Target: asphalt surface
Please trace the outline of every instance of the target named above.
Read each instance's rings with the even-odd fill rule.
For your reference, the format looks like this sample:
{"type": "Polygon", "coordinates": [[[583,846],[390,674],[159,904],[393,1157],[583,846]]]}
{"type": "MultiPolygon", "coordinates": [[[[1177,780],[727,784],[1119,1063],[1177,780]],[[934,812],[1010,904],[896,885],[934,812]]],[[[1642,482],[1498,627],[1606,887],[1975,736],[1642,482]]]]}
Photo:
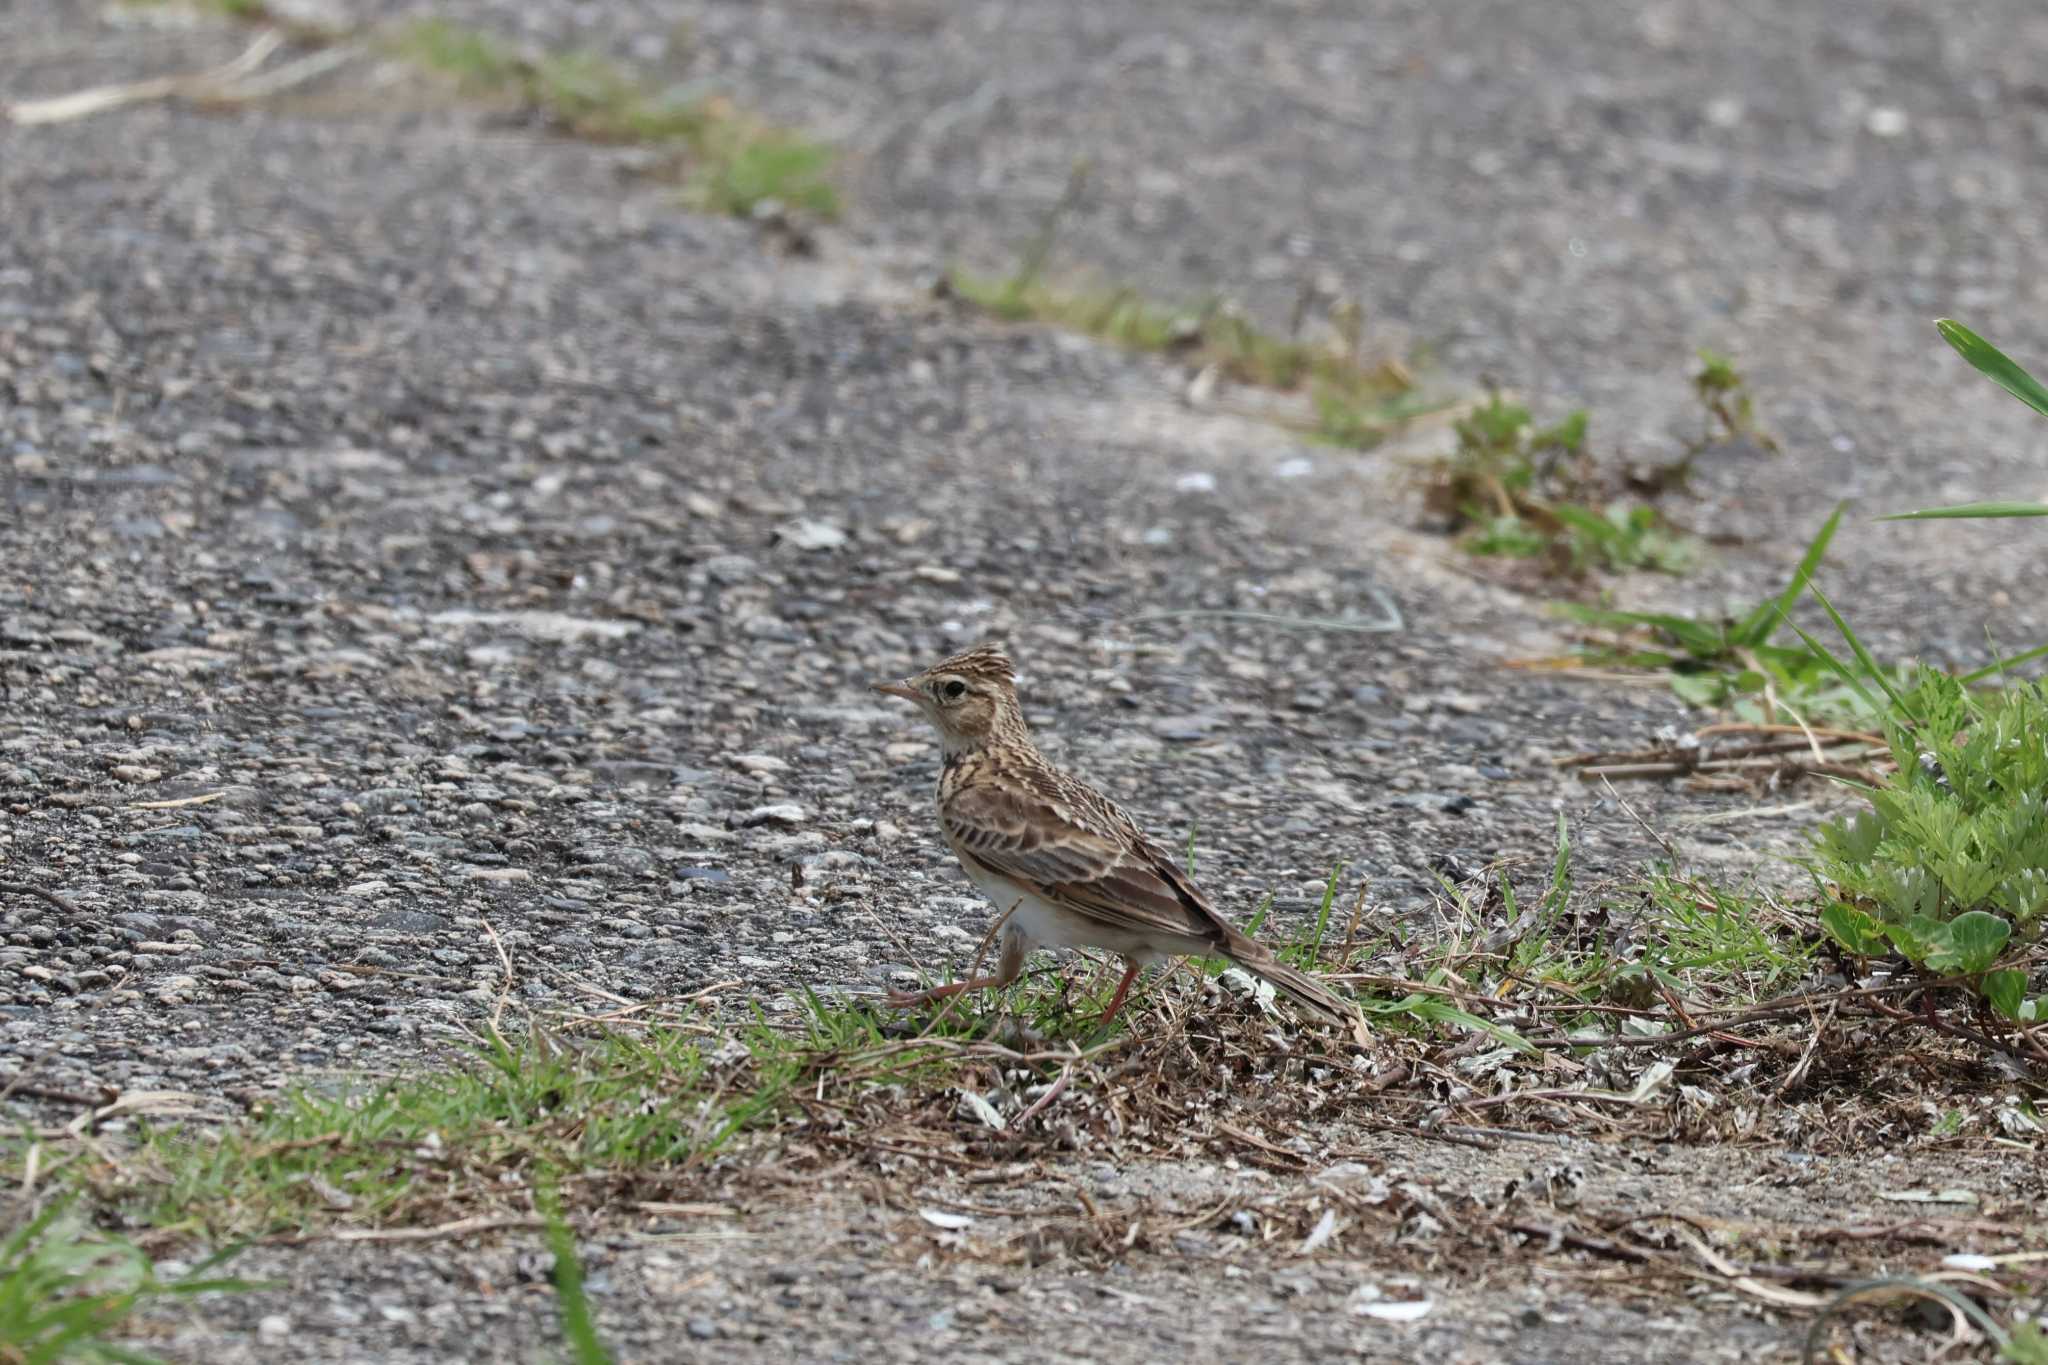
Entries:
{"type": "MultiPolygon", "coordinates": [[[[2048,17],[2016,0],[1939,15],[1917,5],[1474,5],[800,4],[436,4],[431,12],[560,48],[586,44],[810,130],[846,149],[847,218],[802,259],[755,226],[689,215],[621,149],[577,145],[443,99],[369,59],[293,99],[221,113],[167,102],[0,135],[0,873],[63,893],[83,914],[0,899],[0,1053],[50,1090],[179,1089],[210,1114],[303,1077],[401,1068],[460,1041],[503,989],[502,942],[526,1005],[670,998],[716,986],[781,1010],[795,985],[865,993],[964,956],[987,917],[932,835],[930,738],[863,686],[983,637],[1008,641],[1046,746],[1178,841],[1195,830],[1205,885],[1238,916],[1273,892],[1278,928],[1300,922],[1336,863],[1383,927],[1430,921],[1438,869],[1546,855],[1562,808],[1588,880],[1628,872],[1651,846],[1630,816],[1555,773],[1561,754],[1634,744],[1690,717],[1661,689],[1595,686],[1502,667],[1563,646],[1539,601],[1477,579],[1425,530],[1398,451],[1359,456],[1189,401],[1178,364],[971,316],[927,288],[948,263],[1003,268],[1087,158],[1088,188],[1061,227],[1056,270],[1185,299],[1224,294],[1274,326],[1356,299],[1388,352],[1425,351],[1446,383],[1495,377],[1549,412],[1589,405],[1596,439],[1634,459],[1669,458],[1699,426],[1684,377],[1695,345],[1735,353],[1786,453],[1709,461],[1689,520],[1742,541],[1695,578],[1621,584],[1624,599],[1712,608],[1775,586],[1837,497],[1864,511],[2042,491],[2048,427],[1965,370],[1927,323],[1953,313],[2021,357],[2048,357],[2037,177],[2048,152],[2048,17]],[[1401,632],[1289,628],[1231,613],[1371,622],[1393,601],[1401,632]]],[[[539,1297],[461,1311],[500,1245],[414,1266],[338,1249],[285,1259],[305,1307],[239,1306],[177,1338],[181,1358],[528,1359],[539,1297]],[[377,1273],[406,1319],[359,1310],[377,1273]]],[[[2043,638],[2043,568],[2028,528],[1855,522],[1826,579],[1872,639],[1947,662],[2043,638]]],[[[223,62],[249,41],[246,29],[0,2],[0,98],[24,98],[223,62]]],[[[600,1304],[646,1359],[767,1356],[788,1337],[740,1330],[805,1236],[770,1218],[712,1288],[633,1284],[600,1304]]],[[[1154,1291],[1061,1307],[1106,1360],[1231,1351],[1177,1309],[1203,1281],[1151,1264],[1154,1291]]],[[[1432,1339],[1427,1359],[1669,1359],[1574,1289],[1536,1335],[1432,1339]]],[[[1679,845],[1703,866],[1776,875],[1757,854],[1796,843],[1796,821],[1684,826],[1679,845]]],[[[892,1309],[832,1309],[845,1358],[883,1358],[873,1321],[929,1321],[946,1283],[901,1265],[892,1309]]],[[[1030,1332],[910,1337],[919,1353],[1049,1359],[1030,1332]]],[[[1659,824],[1745,804],[1647,790],[1629,800],[1659,824]]],[[[1718,1305],[1673,1309],[1689,1330],[1789,1335],[1718,1305]]],[[[854,1232],[821,1259],[871,1263],[854,1232]]]]}

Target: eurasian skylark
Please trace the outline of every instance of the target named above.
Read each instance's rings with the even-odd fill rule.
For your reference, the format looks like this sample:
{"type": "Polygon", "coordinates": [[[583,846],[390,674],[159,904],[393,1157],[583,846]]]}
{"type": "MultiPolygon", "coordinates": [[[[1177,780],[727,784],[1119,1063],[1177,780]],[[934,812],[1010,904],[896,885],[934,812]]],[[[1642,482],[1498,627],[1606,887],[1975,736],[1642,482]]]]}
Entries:
{"type": "Polygon", "coordinates": [[[1033,947],[1095,947],[1119,955],[1128,967],[1103,1017],[1113,1020],[1140,970],[1171,955],[1225,956],[1318,1012],[1346,1024],[1362,1045],[1368,1034],[1359,1010],[1236,929],[1210,904],[1191,880],[1118,804],[1053,765],[1034,746],[1015,691],[1013,665],[999,648],[985,645],[960,653],[912,677],[875,684],[873,690],[915,702],[936,726],[944,747],[936,800],[942,831],[966,874],[1006,918],[996,972],[920,993],[891,995],[892,1004],[907,1005],[1015,981],[1033,947]]]}

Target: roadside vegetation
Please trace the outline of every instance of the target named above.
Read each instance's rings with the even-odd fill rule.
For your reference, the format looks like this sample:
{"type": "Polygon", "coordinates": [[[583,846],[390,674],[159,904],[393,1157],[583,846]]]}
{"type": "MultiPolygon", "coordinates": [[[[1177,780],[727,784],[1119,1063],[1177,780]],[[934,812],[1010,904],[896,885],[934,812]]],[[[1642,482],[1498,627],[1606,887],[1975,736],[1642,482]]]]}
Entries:
{"type": "Polygon", "coordinates": [[[1470,554],[1530,560],[1546,575],[1580,580],[1592,572],[1649,569],[1677,575],[1697,562],[1701,550],[1695,540],[1670,526],[1650,502],[1620,497],[1608,499],[1599,487],[1600,476],[1587,452],[1589,414],[1580,408],[1549,427],[1536,428],[1527,409],[1495,392],[1455,423],[1456,446],[1450,455],[1433,463],[1426,476],[1426,504],[1470,554]]]}
{"type": "Polygon", "coordinates": [[[566,135],[593,141],[631,144],[672,151],[687,203],[703,211],[744,217],[770,202],[824,221],[838,217],[841,200],[828,177],[833,155],[823,144],[742,113],[725,100],[679,96],[660,90],[611,60],[590,52],[525,52],[482,30],[437,18],[422,18],[382,37],[384,49],[426,72],[451,81],[462,94],[530,111],[566,135]]]}
{"type": "MultiPolygon", "coordinates": [[[[102,109],[137,98],[183,96],[215,108],[266,98],[327,74],[359,53],[374,53],[411,67],[425,79],[446,82],[458,96],[531,117],[561,136],[642,147],[667,156],[653,172],[676,180],[688,206],[707,212],[744,217],[772,210],[817,220],[835,220],[842,206],[831,176],[833,153],[825,144],[750,114],[723,98],[667,90],[601,54],[585,50],[549,51],[503,39],[486,29],[432,16],[359,29],[326,27],[264,0],[192,0],[189,9],[263,29],[263,34],[238,63],[164,86],[150,83],[105,92],[114,98],[89,106],[102,109]],[[311,53],[269,73],[259,68],[285,41],[311,53]]],[[[130,8],[172,7],[181,0],[122,0],[130,8]]]]}
{"type": "Polygon", "coordinates": [[[1690,382],[1706,421],[1701,435],[1687,441],[1682,457],[1665,465],[1644,467],[1597,455],[1590,440],[1591,416],[1586,409],[1573,410],[1551,424],[1538,426],[1526,406],[1493,389],[1454,424],[1455,445],[1450,453],[1427,464],[1424,475],[1425,503],[1437,520],[1472,554],[1524,560],[1549,579],[1586,580],[1590,575],[1645,569],[1676,575],[1695,567],[1706,553],[1697,539],[1676,524],[1664,507],[1669,497],[1686,490],[1701,456],[1742,443],[1775,454],[1777,443],[1757,422],[1746,381],[1726,356],[1703,350],[1690,382]]]}
{"type": "Polygon", "coordinates": [[[73,1195],[58,1195],[32,1212],[33,1171],[27,1187],[17,1195],[0,1196],[0,1210],[14,1226],[0,1242],[0,1360],[23,1365],[55,1365],[55,1361],[144,1362],[153,1358],[119,1342],[135,1311],[148,1302],[190,1300],[211,1294],[243,1292],[263,1286],[213,1273],[236,1254],[233,1248],[209,1257],[194,1268],[166,1276],[152,1258],[128,1239],[97,1229],[73,1195]]]}
{"type": "Polygon", "coordinates": [[[1320,439],[1351,448],[1371,448],[1418,415],[1444,406],[1420,394],[1408,365],[1398,358],[1369,356],[1363,339],[1364,315],[1356,303],[1340,303],[1333,311],[1330,336],[1319,341],[1277,336],[1252,324],[1230,303],[1218,297],[1190,306],[1160,303],[1129,287],[1079,287],[1053,284],[1047,274],[1059,228],[1086,188],[1090,167],[1077,163],[1063,192],[1009,274],[989,276],[958,268],[947,275],[946,292],[1002,321],[1043,323],[1092,336],[1131,350],[1173,355],[1195,373],[1194,389],[1230,383],[1302,397],[1305,407],[1298,424],[1320,439]]]}

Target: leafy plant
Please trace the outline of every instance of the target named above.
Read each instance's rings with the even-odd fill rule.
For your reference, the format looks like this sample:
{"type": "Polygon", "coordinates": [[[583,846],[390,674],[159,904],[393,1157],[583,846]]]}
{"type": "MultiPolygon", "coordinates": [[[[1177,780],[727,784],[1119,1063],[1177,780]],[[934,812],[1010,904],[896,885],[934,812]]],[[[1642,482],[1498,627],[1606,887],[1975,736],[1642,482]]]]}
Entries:
{"type": "MultiPolygon", "coordinates": [[[[2044,645],[1959,678],[1924,671],[1904,694],[1888,686],[1884,730],[1898,768],[1895,776],[1870,792],[1867,809],[1818,830],[1812,865],[1830,899],[1820,915],[1826,932],[1848,952],[1865,957],[1889,947],[1930,972],[1971,977],[1991,1007],[2019,1022],[2048,1018],[2048,997],[2029,997],[2025,970],[1995,967],[2010,943],[2040,938],[2048,899],[2048,684],[2011,680],[1996,692],[1971,691],[1969,684],[2048,652],[2044,645]]],[[[2048,415],[2048,388],[1966,326],[1943,318],[1936,329],[1969,363],[2041,415],[2048,415]]],[[[2048,516],[2048,503],[1979,502],[1894,515],[1887,520],[2048,516]]],[[[1862,663],[1868,656],[1838,613],[1819,598],[1862,663]]]]}
{"type": "Polygon", "coordinates": [[[1852,955],[1868,956],[1889,948],[1933,973],[1972,977],[1993,1005],[2017,1021],[2048,1017],[2048,1002],[2025,999],[2026,975],[2017,969],[1992,970],[2010,943],[2038,938],[2048,906],[2048,684],[2015,682],[1995,692],[1972,691],[1953,675],[1923,670],[1887,711],[1883,722],[1898,772],[1868,794],[1866,809],[1823,825],[1816,834],[1812,866],[1828,899],[1820,918],[1829,935],[1852,955]]]}
{"type": "Polygon", "coordinates": [[[705,154],[702,166],[686,187],[686,198],[695,208],[743,217],[770,199],[827,221],[838,217],[840,206],[838,194],[827,178],[834,156],[830,149],[801,135],[733,117],[710,124],[700,139],[705,154]]]}
{"type": "Polygon", "coordinates": [[[1651,505],[1616,501],[1601,506],[1597,475],[1585,453],[1589,414],[1577,409],[1552,426],[1536,428],[1527,408],[1495,392],[1454,424],[1456,449],[1434,469],[1426,498],[1432,508],[1455,528],[1467,528],[1463,542],[1470,553],[1545,560],[1548,571],[1579,578],[1591,571],[1644,568],[1678,574],[1698,560],[1695,542],[1669,528],[1651,505]]]}
{"type": "Polygon", "coordinates": [[[1774,454],[1780,451],[1779,443],[1758,424],[1746,380],[1729,356],[1702,347],[1697,353],[1702,367],[1692,376],[1692,386],[1710,421],[1708,434],[1689,446],[1688,454],[1678,467],[1682,475],[1688,473],[1698,454],[1720,442],[1745,439],[1774,454]]]}
{"type": "Polygon", "coordinates": [[[1487,507],[1500,517],[1516,516],[1521,497],[1554,487],[1577,491],[1588,479],[1582,463],[1590,415],[1580,408],[1549,427],[1536,429],[1528,408],[1492,390],[1486,400],[1454,423],[1455,448],[1430,494],[1443,512],[1477,521],[1487,507]]]}

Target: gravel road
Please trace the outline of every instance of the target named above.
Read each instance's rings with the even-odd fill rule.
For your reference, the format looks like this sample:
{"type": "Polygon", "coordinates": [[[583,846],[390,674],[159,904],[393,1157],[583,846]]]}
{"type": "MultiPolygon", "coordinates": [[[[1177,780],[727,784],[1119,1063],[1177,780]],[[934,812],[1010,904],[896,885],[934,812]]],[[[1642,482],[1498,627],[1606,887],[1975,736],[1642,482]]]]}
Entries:
{"type": "MultiPolygon", "coordinates": [[[[1562,754],[1635,744],[1687,715],[1662,689],[1587,685],[1504,666],[1562,648],[1539,603],[1467,572],[1420,521],[1399,449],[1360,456],[1189,401],[1177,364],[972,316],[928,287],[949,262],[1002,267],[1087,156],[1096,168],[1059,241],[1058,267],[1186,299],[1221,291],[1270,321],[1353,296],[1388,347],[1426,346],[1444,375],[1497,377],[1550,410],[1591,405],[1596,436],[1639,458],[1667,458],[1696,427],[1684,366],[1701,343],[1737,353],[1786,452],[1708,466],[1692,521],[1749,540],[1696,579],[1622,586],[1631,599],[1711,606],[1775,584],[1838,496],[1872,512],[1961,497],[2040,495],[2048,428],[1969,377],[1927,324],[1946,313],[2047,364],[2048,290],[2035,174],[2048,160],[2048,15],[2022,0],[1935,14],[1922,4],[1637,5],[1232,4],[450,0],[431,12],[557,46],[593,45],[816,132],[847,149],[848,218],[804,258],[755,225],[685,214],[625,149],[582,145],[428,97],[370,60],[303,97],[221,113],[166,102],[0,136],[0,872],[62,892],[83,914],[0,899],[0,1065],[55,1091],[186,1089],[219,1115],[293,1080],[400,1068],[459,1043],[503,987],[502,942],[527,1005],[669,998],[723,983],[777,1011],[793,986],[868,993],[970,951],[988,916],[934,837],[928,801],[939,755],[917,718],[863,687],[984,637],[1008,641],[1045,746],[1176,838],[1197,829],[1204,884],[1238,916],[1274,892],[1276,925],[1300,922],[1338,862],[1384,923],[1428,922],[1437,868],[1544,855],[1565,810],[1586,879],[1628,872],[1651,846],[1631,818],[1553,769],[1562,754]],[[1401,632],[1282,629],[1242,614],[1374,620],[1394,602],[1401,632]]],[[[849,1187],[803,1218],[778,1209],[690,1243],[595,1239],[599,1319],[631,1359],[1333,1359],[1558,1361],[1771,1358],[1793,1330],[1730,1300],[1647,1300],[1565,1275],[1521,1285],[1460,1272],[1422,1328],[1381,1325],[1345,1311],[1369,1264],[1273,1262],[1217,1278],[1169,1255],[1089,1273],[1056,1263],[993,1276],[925,1258],[849,1187]]],[[[189,1360],[531,1360],[553,1317],[523,1240],[405,1249],[322,1246],[255,1257],[294,1288],[167,1324],[155,1349],[189,1360]]],[[[1856,525],[1831,580],[1874,638],[1946,661],[2044,639],[2048,575],[2027,531],[1856,525]]],[[[0,0],[0,98],[25,98],[226,61],[249,32],[214,21],[164,27],[130,11],[0,0]]],[[[1673,1172],[1654,1198],[1699,1211],[1812,1166],[1791,1150],[1620,1155],[1586,1147],[1598,1196],[1626,1203],[1633,1159],[1673,1172]]],[[[1846,1163],[1773,1214],[1791,1223],[1869,1215],[1879,1184],[1966,1180],[2028,1198],[2014,1169],[1902,1153],[1875,1184],[1846,1163]]],[[[1687,857],[1739,871],[1799,833],[1773,820],[1684,826],[1687,857]]],[[[1629,798],[1655,824],[1745,804],[1648,790],[1629,798]]],[[[1441,1150],[1379,1137],[1385,1163],[1441,1162],[1441,1150]]],[[[1214,1170],[1187,1189],[1249,1190],[1270,1176],[1214,1170]]]]}

